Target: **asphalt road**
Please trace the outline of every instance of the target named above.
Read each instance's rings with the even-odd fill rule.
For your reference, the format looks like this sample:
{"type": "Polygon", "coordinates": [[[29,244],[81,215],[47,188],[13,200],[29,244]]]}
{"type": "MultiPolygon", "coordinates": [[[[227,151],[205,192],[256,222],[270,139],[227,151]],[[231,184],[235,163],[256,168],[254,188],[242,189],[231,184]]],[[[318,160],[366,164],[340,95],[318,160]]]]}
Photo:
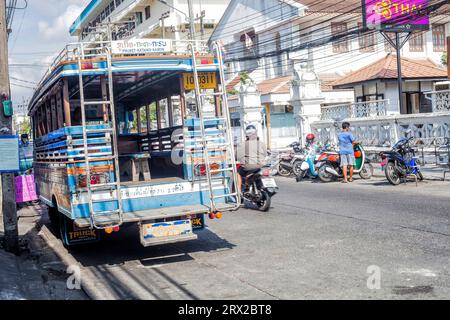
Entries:
{"type": "Polygon", "coordinates": [[[307,181],[297,184],[291,179],[279,178],[280,193],[275,198],[269,214],[245,209],[227,215],[221,220],[208,220],[209,229],[201,232],[197,241],[147,248],[140,247],[137,229],[123,230],[98,244],[72,250],[71,254],[86,268],[96,275],[98,287],[109,291],[113,297],[120,299],[450,299],[450,182],[422,182],[417,188],[413,182],[396,187],[391,186],[383,179],[378,178],[368,181],[359,180],[347,185],[339,183],[324,184],[307,181]]]}

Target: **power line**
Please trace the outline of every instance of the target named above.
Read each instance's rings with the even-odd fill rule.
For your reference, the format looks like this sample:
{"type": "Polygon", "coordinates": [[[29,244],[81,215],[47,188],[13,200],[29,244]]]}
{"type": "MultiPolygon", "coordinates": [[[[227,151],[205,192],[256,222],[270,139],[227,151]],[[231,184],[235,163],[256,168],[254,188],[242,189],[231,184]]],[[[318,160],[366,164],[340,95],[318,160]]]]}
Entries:
{"type": "MultiPolygon", "coordinates": [[[[345,65],[350,61],[357,61],[371,57],[380,54],[383,48],[376,50],[368,55],[364,55],[359,59],[355,59],[355,57],[351,56],[339,62],[339,65],[333,65],[333,68],[337,68],[341,67],[345,65]]],[[[278,63],[272,63],[272,66],[282,66],[286,67],[290,66],[291,61],[287,60],[286,62],[278,63]]],[[[227,75],[234,74],[241,72],[250,72],[255,70],[255,68],[248,69],[244,69],[234,72],[226,72],[227,75]]],[[[338,40],[341,41],[349,41],[354,40],[358,36],[352,36],[354,37],[338,40]]],[[[332,57],[327,56],[319,58],[312,59],[315,61],[320,60],[324,60],[332,57]]],[[[440,22],[447,17],[443,17],[435,22],[440,22]]],[[[314,70],[316,71],[323,70],[326,66],[320,68],[314,70]]],[[[359,48],[348,51],[353,52],[361,49],[359,48]]],[[[379,35],[383,43],[384,38],[379,35]]],[[[325,50],[328,48],[324,48],[319,51],[325,50]]],[[[443,13],[438,13],[437,15],[441,15],[443,13]]],[[[450,11],[446,11],[445,13],[449,13],[450,11]]],[[[345,54],[349,52],[347,52],[341,54],[345,54]]],[[[326,45],[329,43],[325,44],[326,45]]]]}
{"type": "MultiPolygon", "coordinates": [[[[330,42],[334,42],[341,39],[359,34],[363,29],[356,28],[352,28],[346,32],[331,36],[327,36],[317,39],[295,46],[269,52],[262,54],[255,54],[251,56],[247,56],[235,58],[226,59],[226,62],[240,61],[253,60],[262,58],[266,57],[275,56],[285,52],[296,51],[304,49],[311,47],[321,46],[330,42]]],[[[309,29],[316,26],[325,22],[319,22],[316,25],[305,27],[309,29]]],[[[234,52],[244,52],[247,50],[243,49],[234,52]]],[[[400,22],[404,21],[403,19],[399,19],[394,22],[400,22]]],[[[330,22],[337,17],[327,20],[326,22],[330,22]]],[[[297,31],[290,33],[293,34],[299,32],[297,31]]],[[[443,2],[439,2],[444,4],[448,1],[443,2]]],[[[326,26],[327,29],[330,26],[326,26]]],[[[309,36],[312,33],[308,33],[309,36]]],[[[271,40],[272,43],[275,40],[271,40]]]]}
{"type": "Polygon", "coordinates": [[[15,80],[17,81],[31,84],[36,85],[39,83],[30,81],[17,78],[10,76],[10,79],[15,80]]]}
{"type": "MultiPolygon", "coordinates": [[[[311,36],[319,31],[329,28],[329,25],[324,26],[324,27],[313,30],[311,29],[321,24],[325,23],[330,22],[336,19],[352,13],[359,7],[357,7],[336,16],[323,21],[321,21],[313,25],[307,26],[296,31],[283,35],[283,38],[289,38],[286,40],[292,40],[293,36],[294,35],[301,32],[301,31],[308,30],[308,32],[304,34],[299,34],[299,37],[307,35],[307,36],[311,36]]],[[[235,54],[240,54],[249,51],[243,48],[238,48],[240,49],[228,50],[227,55],[235,54]]],[[[272,44],[277,40],[270,39],[263,42],[259,42],[258,45],[259,46],[262,44],[272,44]]],[[[445,4],[447,1],[442,1],[432,5],[430,4],[428,7],[432,8],[440,4],[445,4]]],[[[402,22],[404,18],[401,18],[394,22],[402,22]]],[[[344,21],[347,22],[355,21],[355,19],[344,21]]],[[[359,15],[356,19],[360,19],[359,15]]],[[[365,31],[363,28],[361,31],[365,31]]],[[[441,12],[437,14],[442,14],[441,12]]]]}
{"type": "Polygon", "coordinates": [[[11,53],[13,52],[17,41],[21,32],[25,16],[27,11],[26,8],[28,7],[28,3],[27,0],[23,0],[25,1],[25,7],[23,9],[23,13],[21,18],[19,27],[12,45],[11,49],[11,53]]]}
{"type": "Polygon", "coordinates": [[[13,82],[9,83],[11,84],[11,86],[19,87],[28,89],[33,90],[37,89],[35,87],[27,86],[22,84],[18,84],[13,82]]]}

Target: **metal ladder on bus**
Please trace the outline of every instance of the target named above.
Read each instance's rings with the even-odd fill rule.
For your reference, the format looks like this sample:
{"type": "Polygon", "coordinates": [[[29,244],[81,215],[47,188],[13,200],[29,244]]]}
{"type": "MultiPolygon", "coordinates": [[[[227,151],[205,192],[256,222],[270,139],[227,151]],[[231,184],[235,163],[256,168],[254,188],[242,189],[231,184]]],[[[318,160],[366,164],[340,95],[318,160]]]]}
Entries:
{"type": "Polygon", "coordinates": [[[84,144],[84,153],[86,172],[86,186],[88,197],[91,229],[103,229],[119,227],[123,224],[123,215],[120,179],[119,160],[117,150],[117,142],[116,121],[114,100],[112,62],[110,45],[101,44],[99,48],[86,48],[82,42],[77,56],[79,72],[79,86],[81,113],[84,144]],[[102,96],[102,100],[88,101],[85,99],[83,78],[85,73],[100,71],[105,72],[104,68],[92,69],[83,69],[83,59],[93,56],[96,58],[103,59],[107,62],[108,92],[109,98],[102,96]],[[89,156],[88,134],[93,134],[97,133],[111,136],[112,146],[112,155],[108,157],[95,158],[89,156]],[[99,161],[100,159],[114,162],[114,171],[115,181],[102,184],[91,185],[91,162],[99,161]],[[90,105],[105,105],[109,121],[110,127],[103,129],[88,129],[86,123],[86,106],[90,105]],[[97,191],[110,191],[113,198],[113,202],[117,202],[117,209],[109,211],[94,211],[94,203],[100,203],[101,201],[94,202],[93,195],[97,191]],[[97,218],[116,215],[115,219],[104,221],[99,225],[97,218]],[[98,53],[90,54],[85,54],[85,51],[89,52],[96,51],[98,53]]]}
{"type": "MultiPolygon", "coordinates": [[[[201,93],[198,76],[197,57],[195,53],[195,42],[190,44],[195,87],[195,96],[199,117],[203,155],[205,163],[205,168],[210,196],[210,211],[214,213],[220,211],[216,203],[217,199],[234,197],[236,200],[236,204],[232,210],[236,210],[240,208],[241,204],[241,194],[237,191],[241,188],[237,188],[238,183],[236,163],[232,131],[231,130],[231,120],[228,103],[227,94],[225,90],[225,81],[222,49],[218,43],[213,44],[216,57],[218,61],[220,80],[220,88],[218,92],[210,93],[201,93]],[[204,99],[209,97],[220,97],[222,104],[221,115],[217,115],[220,120],[224,121],[225,143],[220,145],[224,146],[226,168],[213,170],[211,168],[211,164],[208,143],[205,122],[210,119],[204,117],[204,99]],[[214,195],[214,187],[212,181],[213,174],[220,174],[226,172],[231,173],[233,186],[235,191],[231,191],[230,185],[229,189],[231,193],[218,195],[214,195]]],[[[211,120],[215,120],[218,118],[213,118],[211,120]]]]}

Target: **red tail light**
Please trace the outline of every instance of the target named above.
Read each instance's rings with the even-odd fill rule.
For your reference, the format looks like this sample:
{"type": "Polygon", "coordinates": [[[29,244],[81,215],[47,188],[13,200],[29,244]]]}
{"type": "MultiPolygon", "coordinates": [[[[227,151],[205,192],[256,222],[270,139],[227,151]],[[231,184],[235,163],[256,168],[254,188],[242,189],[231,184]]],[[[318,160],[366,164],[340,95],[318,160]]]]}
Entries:
{"type": "MultiPolygon", "coordinates": [[[[206,171],[206,165],[204,164],[199,164],[201,165],[197,165],[194,169],[194,172],[196,176],[206,176],[207,172],[206,171]]],[[[216,171],[221,169],[221,168],[220,164],[215,163],[210,165],[210,170],[212,171],[216,171]]],[[[220,173],[218,172],[211,172],[211,175],[217,175],[220,173]]]]}
{"type": "Polygon", "coordinates": [[[270,176],[270,170],[266,168],[266,169],[263,170],[262,173],[263,176],[268,177],[270,176]]]}
{"type": "MultiPolygon", "coordinates": [[[[101,175],[97,174],[92,174],[91,177],[90,184],[92,185],[96,185],[101,183],[101,179],[102,179],[101,175]]],[[[84,175],[80,175],[78,183],[79,187],[83,188],[87,187],[86,178],[86,176],[84,175]]]]}
{"type": "Polygon", "coordinates": [[[81,68],[84,70],[94,69],[94,64],[91,62],[84,62],[86,63],[82,63],[81,68]]]}

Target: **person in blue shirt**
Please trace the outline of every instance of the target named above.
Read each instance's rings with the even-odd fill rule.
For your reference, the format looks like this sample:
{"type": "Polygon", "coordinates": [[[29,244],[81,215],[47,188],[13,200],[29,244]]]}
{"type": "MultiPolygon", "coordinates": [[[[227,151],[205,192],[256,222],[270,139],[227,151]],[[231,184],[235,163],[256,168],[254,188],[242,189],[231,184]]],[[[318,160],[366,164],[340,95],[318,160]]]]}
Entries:
{"type": "Polygon", "coordinates": [[[350,130],[350,123],[344,122],[342,125],[342,131],[339,135],[338,139],[339,139],[340,158],[342,170],[343,170],[344,178],[343,183],[353,182],[353,175],[355,163],[355,159],[353,146],[356,142],[350,130]],[[348,170],[349,172],[349,178],[348,175],[348,170]]]}

